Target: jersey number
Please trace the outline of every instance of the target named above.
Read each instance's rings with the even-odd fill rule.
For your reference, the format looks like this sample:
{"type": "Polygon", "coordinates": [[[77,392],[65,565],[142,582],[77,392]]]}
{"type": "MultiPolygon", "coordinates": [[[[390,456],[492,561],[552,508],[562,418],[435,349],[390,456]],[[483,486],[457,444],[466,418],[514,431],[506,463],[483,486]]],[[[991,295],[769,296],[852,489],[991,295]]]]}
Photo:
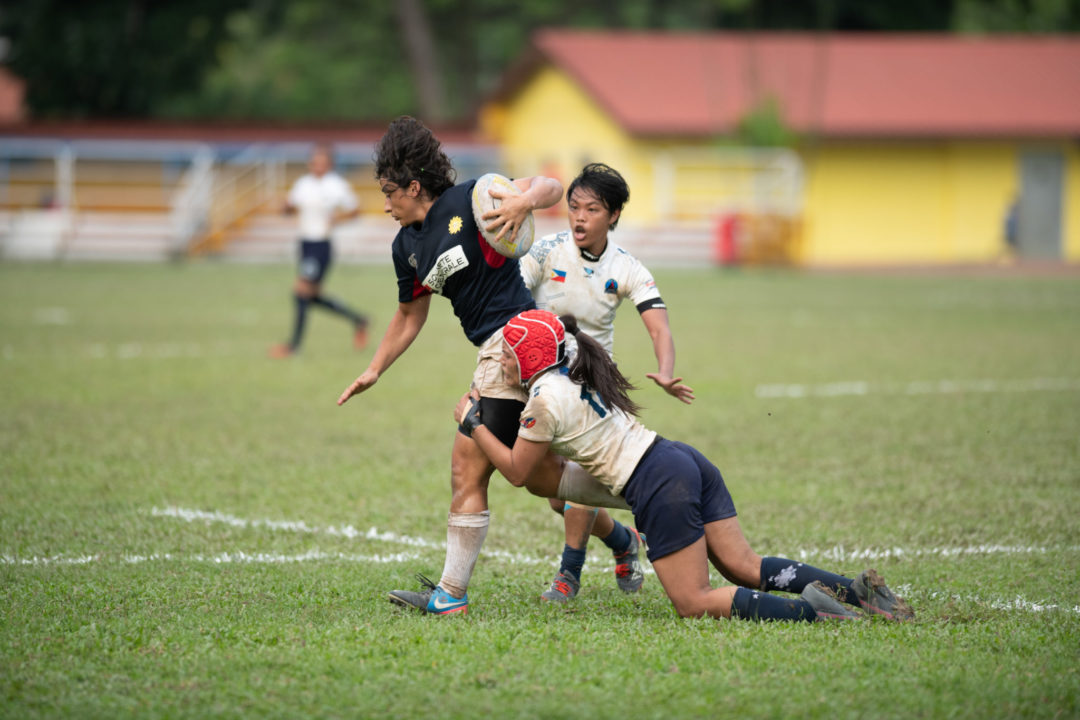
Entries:
{"type": "Polygon", "coordinates": [[[602,418],[606,416],[607,411],[600,402],[599,403],[593,394],[589,389],[582,385],[580,398],[588,403],[595,412],[602,418]]]}

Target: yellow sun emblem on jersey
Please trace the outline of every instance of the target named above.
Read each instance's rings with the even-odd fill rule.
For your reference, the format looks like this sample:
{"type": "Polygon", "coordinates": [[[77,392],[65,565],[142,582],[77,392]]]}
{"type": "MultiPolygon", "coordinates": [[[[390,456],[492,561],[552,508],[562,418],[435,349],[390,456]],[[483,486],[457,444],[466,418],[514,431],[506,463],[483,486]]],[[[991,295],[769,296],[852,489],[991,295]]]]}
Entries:
{"type": "Polygon", "coordinates": [[[450,219],[448,231],[451,235],[455,234],[460,231],[463,225],[463,219],[459,216],[455,216],[450,219]]]}

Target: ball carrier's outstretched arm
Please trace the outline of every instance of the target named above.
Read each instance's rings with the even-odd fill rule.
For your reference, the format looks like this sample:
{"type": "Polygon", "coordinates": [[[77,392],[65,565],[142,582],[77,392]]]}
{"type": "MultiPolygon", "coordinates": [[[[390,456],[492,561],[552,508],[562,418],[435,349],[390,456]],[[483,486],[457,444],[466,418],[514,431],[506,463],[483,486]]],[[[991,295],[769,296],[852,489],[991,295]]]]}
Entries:
{"type": "Polygon", "coordinates": [[[431,295],[423,295],[408,303],[400,303],[368,367],[353,383],[348,386],[338,399],[337,404],[342,405],[351,397],[367,390],[377,382],[381,374],[387,370],[399,356],[405,352],[418,335],[426,321],[430,305],[431,295]]]}

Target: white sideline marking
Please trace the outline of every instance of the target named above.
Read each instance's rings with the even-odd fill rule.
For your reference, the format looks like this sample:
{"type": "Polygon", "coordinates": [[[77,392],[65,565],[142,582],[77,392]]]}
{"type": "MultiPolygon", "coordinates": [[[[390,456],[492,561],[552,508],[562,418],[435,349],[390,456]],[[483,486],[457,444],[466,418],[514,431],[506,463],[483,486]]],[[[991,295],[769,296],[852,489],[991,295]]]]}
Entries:
{"type": "Polygon", "coordinates": [[[34,322],[40,325],[57,325],[61,326],[70,324],[70,313],[66,308],[60,307],[47,307],[36,309],[33,314],[34,322]]]}
{"type": "Polygon", "coordinates": [[[922,548],[860,548],[846,549],[842,546],[823,549],[800,549],[797,553],[800,560],[817,557],[839,563],[859,560],[900,559],[926,557],[952,557],[974,555],[1007,555],[1042,554],[1080,551],[1080,546],[1051,547],[1041,546],[1007,545],[988,544],[954,547],[922,548]]]}
{"type": "MultiPolygon", "coordinates": [[[[373,527],[363,533],[350,525],[318,527],[301,521],[251,520],[220,512],[173,507],[151,509],[152,516],[174,518],[189,522],[221,523],[240,528],[260,528],[308,534],[318,534],[401,544],[428,549],[445,549],[445,543],[380,531],[373,527]]],[[[846,550],[841,546],[823,549],[800,548],[795,554],[801,560],[818,557],[837,562],[897,558],[939,557],[944,558],[977,555],[1005,555],[1040,554],[1080,551],[1080,546],[1046,546],[985,544],[953,547],[923,548],[871,548],[846,550]]],[[[288,555],[237,551],[206,555],[179,556],[170,554],[126,555],[119,559],[126,563],[158,562],[162,561],[263,564],[277,564],[332,560],[361,563],[394,563],[415,561],[421,557],[416,551],[386,555],[361,555],[313,550],[300,554],[288,555]]],[[[924,591],[905,584],[895,589],[900,595],[938,599],[942,598],[974,603],[1002,611],[1043,612],[1057,610],[1080,615],[1080,607],[1030,601],[1018,596],[1010,600],[980,598],[937,591],[924,591]]],[[[29,566],[80,565],[109,560],[107,555],[62,556],[19,558],[0,554],[0,564],[29,566]]],[[[544,559],[493,549],[482,554],[516,564],[557,565],[550,557],[544,559]]],[[[610,559],[590,555],[587,561],[593,571],[610,570],[610,559]]],[[[650,567],[645,567],[646,574],[655,574],[650,567]]]]}
{"type": "MultiPolygon", "coordinates": [[[[119,559],[126,564],[137,564],[149,562],[194,562],[218,564],[288,564],[314,561],[337,560],[348,562],[369,564],[374,563],[385,564],[412,561],[420,557],[415,553],[401,553],[385,556],[358,555],[335,552],[309,551],[301,554],[289,555],[237,551],[208,555],[179,556],[168,553],[145,555],[126,555],[119,559]]],[[[1063,605],[1030,601],[1018,595],[1010,600],[982,598],[939,591],[923,591],[908,585],[896,586],[896,593],[905,598],[919,597],[936,600],[945,599],[982,605],[1003,612],[1019,611],[1037,613],[1059,610],[1063,612],[1080,615],[1080,605],[1063,605]]],[[[105,555],[87,555],[75,557],[54,556],[46,557],[17,558],[0,554],[0,565],[42,566],[57,565],[85,565],[109,560],[105,555]]]]}
{"type": "MultiPolygon", "coordinates": [[[[390,555],[360,555],[335,552],[312,551],[291,555],[265,553],[247,553],[242,551],[226,552],[213,555],[200,555],[181,556],[168,553],[156,553],[148,555],[126,555],[119,558],[123,563],[134,564],[163,561],[206,562],[217,564],[243,563],[250,564],[281,564],[328,560],[339,560],[358,563],[399,563],[418,559],[419,555],[415,553],[398,553],[390,555]]],[[[0,564],[41,566],[52,565],[79,565],[108,560],[107,556],[93,555],[68,558],[63,556],[18,558],[5,555],[0,557],[0,564]]]]}
{"type": "Polygon", "coordinates": [[[112,347],[102,343],[96,343],[88,346],[86,352],[88,356],[94,359],[116,359],[120,360],[147,359],[202,358],[210,356],[221,356],[231,354],[219,344],[214,350],[209,350],[198,343],[165,342],[161,343],[145,343],[134,341],[116,344],[112,347]]]}
{"type": "Polygon", "coordinates": [[[171,517],[190,522],[200,521],[222,523],[241,528],[253,528],[264,527],[269,529],[312,534],[323,534],[351,539],[362,539],[397,543],[419,547],[438,548],[445,548],[445,544],[418,538],[404,536],[389,532],[379,532],[374,526],[365,532],[358,530],[351,525],[319,527],[309,525],[302,521],[278,521],[266,519],[249,520],[216,511],[205,511],[174,507],[152,508],[151,515],[161,517],[171,517]]]}
{"type": "MultiPolygon", "coordinates": [[[[172,506],[165,508],[151,508],[151,514],[160,517],[171,517],[190,522],[200,521],[221,523],[243,528],[265,527],[269,529],[381,541],[435,549],[445,549],[445,543],[380,531],[373,527],[364,532],[358,530],[351,525],[320,528],[301,521],[286,521],[263,519],[250,520],[216,511],[203,511],[172,506]]],[[[845,548],[839,545],[828,548],[806,548],[797,550],[795,554],[801,561],[815,556],[836,562],[862,560],[915,558],[928,556],[951,557],[970,555],[1019,554],[1045,554],[1053,552],[1080,552],[1080,546],[1056,546],[982,544],[978,545],[928,548],[845,548]]],[[[484,551],[493,556],[530,564],[542,564],[548,561],[520,554],[503,551],[484,551]]],[[[587,562],[597,562],[590,555],[587,562]]]]}
{"type": "Polygon", "coordinates": [[[99,557],[89,555],[69,558],[61,555],[45,557],[18,558],[6,555],[0,555],[0,564],[11,565],[30,565],[34,566],[51,565],[77,565],[86,564],[98,561],[99,557]]]}
{"type": "MultiPolygon", "coordinates": [[[[108,344],[100,342],[90,343],[83,346],[81,352],[83,357],[93,360],[135,360],[142,359],[157,360],[180,359],[196,359],[233,356],[238,352],[226,342],[219,342],[209,346],[191,342],[186,343],[174,342],[145,343],[132,341],[108,344]]],[[[3,359],[12,361],[15,356],[15,347],[6,343],[3,347],[3,359]]]]}
{"type": "Polygon", "coordinates": [[[755,387],[755,396],[759,398],[785,398],[796,399],[812,397],[862,396],[871,394],[900,395],[950,394],[961,393],[1000,393],[1080,390],[1080,379],[1070,378],[1032,378],[1011,380],[959,380],[913,381],[905,383],[872,383],[865,381],[843,381],[819,384],[763,384],[755,387]]]}
{"type": "Polygon", "coordinates": [[[1060,610],[1074,614],[1080,614],[1080,605],[1061,605],[1053,603],[1039,603],[1027,600],[1019,596],[1009,600],[995,599],[989,600],[970,595],[963,595],[939,591],[924,591],[918,590],[909,585],[903,585],[896,588],[895,592],[900,596],[906,598],[913,596],[936,600],[943,599],[978,604],[1002,611],[1015,611],[1042,612],[1060,610]]]}
{"type": "MultiPolygon", "coordinates": [[[[262,527],[275,530],[312,534],[322,534],[350,539],[359,539],[400,544],[416,547],[436,549],[445,549],[447,543],[402,535],[391,532],[382,532],[373,527],[365,531],[360,531],[351,525],[319,527],[309,525],[302,521],[280,521],[265,519],[250,520],[215,511],[205,511],[174,507],[152,508],[150,514],[160,517],[170,517],[190,522],[200,521],[222,523],[241,528],[255,528],[262,527]]],[[[483,550],[482,555],[498,558],[513,564],[552,564],[552,558],[541,559],[522,554],[499,550],[483,550]]],[[[603,563],[598,557],[594,562],[603,563]]]]}

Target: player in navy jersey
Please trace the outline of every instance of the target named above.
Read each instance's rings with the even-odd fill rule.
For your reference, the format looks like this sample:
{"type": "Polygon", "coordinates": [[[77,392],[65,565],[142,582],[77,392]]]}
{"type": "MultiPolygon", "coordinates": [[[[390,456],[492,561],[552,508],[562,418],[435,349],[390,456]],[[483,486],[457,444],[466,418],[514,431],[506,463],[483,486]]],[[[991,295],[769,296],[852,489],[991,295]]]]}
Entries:
{"type": "Polygon", "coordinates": [[[773,620],[859,619],[850,605],[896,621],[915,617],[909,606],[892,593],[874,570],[867,570],[852,579],[782,557],[762,557],[752,550],[740,528],[733,501],[717,468],[692,446],[662,438],[636,420],[638,406],[626,395],[633,385],[620,373],[605,349],[580,329],[572,316],[557,317],[546,310],[529,310],[513,318],[503,330],[502,366],[507,382],[528,388],[528,399],[521,416],[516,443],[506,443],[482,425],[485,409],[475,402],[475,392],[461,398],[454,416],[512,485],[526,485],[534,469],[553,451],[580,463],[585,470],[630,504],[637,525],[649,539],[648,557],[679,616],[773,620]],[[709,563],[736,587],[710,587],[709,563]],[[578,349],[568,363],[565,335],[575,337],[578,349]],[[801,594],[798,600],[769,593],[772,589],[801,594]]]}
{"type": "MultiPolygon", "coordinates": [[[[377,145],[375,175],[385,198],[384,210],[402,226],[391,247],[398,288],[398,307],[367,369],[339,396],[338,405],[372,387],[399,356],[407,350],[425,323],[433,293],[448,298],[467,338],[480,349],[472,382],[493,433],[511,443],[516,435],[516,423],[525,399],[523,389],[506,384],[499,360],[503,325],[520,311],[534,307],[534,302],[520,275],[517,260],[498,255],[481,236],[473,218],[471,200],[474,179],[455,186],[456,174],[438,139],[420,122],[408,116],[395,119],[377,145]]],[[[458,432],[454,440],[451,470],[452,497],[448,522],[446,557],[441,582],[424,592],[392,591],[390,601],[438,614],[463,613],[467,608],[466,590],[489,525],[487,486],[493,469],[487,458],[467,435],[458,432]]],[[[556,180],[540,176],[514,180],[522,194],[502,197],[501,206],[484,217],[501,234],[515,233],[532,210],[554,206],[562,197],[562,185],[556,180]]]]}
{"type": "MultiPolygon", "coordinates": [[[[576,316],[581,327],[611,354],[614,340],[614,323],[617,309],[625,299],[635,306],[651,339],[658,371],[646,375],[667,393],[687,404],[694,400],[693,390],[674,377],[675,349],[665,304],[648,268],[608,236],[617,226],[630,193],[626,181],[616,170],[602,163],[588,163],[567,188],[568,230],[539,239],[521,262],[522,274],[540,309],[576,316]]],[[[565,542],[558,571],[541,598],[561,603],[578,595],[589,536],[593,533],[609,547],[615,560],[615,579],[624,592],[637,592],[645,579],[638,559],[640,539],[635,529],[624,527],[602,509],[551,500],[551,508],[563,515],[565,542]]]]}

